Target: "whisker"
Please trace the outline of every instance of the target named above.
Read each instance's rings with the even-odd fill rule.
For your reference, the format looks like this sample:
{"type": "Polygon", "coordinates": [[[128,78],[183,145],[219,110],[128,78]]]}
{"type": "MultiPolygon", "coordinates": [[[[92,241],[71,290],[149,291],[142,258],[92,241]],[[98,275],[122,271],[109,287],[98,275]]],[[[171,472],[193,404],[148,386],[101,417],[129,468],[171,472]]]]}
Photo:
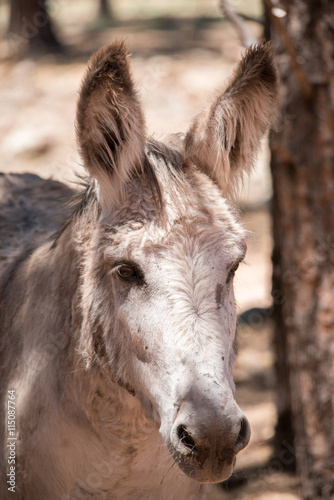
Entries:
{"type": "Polygon", "coordinates": [[[175,462],[173,462],[171,466],[168,469],[162,478],[161,482],[160,483],[161,486],[164,481],[167,475],[174,466],[175,464],[175,462]]]}

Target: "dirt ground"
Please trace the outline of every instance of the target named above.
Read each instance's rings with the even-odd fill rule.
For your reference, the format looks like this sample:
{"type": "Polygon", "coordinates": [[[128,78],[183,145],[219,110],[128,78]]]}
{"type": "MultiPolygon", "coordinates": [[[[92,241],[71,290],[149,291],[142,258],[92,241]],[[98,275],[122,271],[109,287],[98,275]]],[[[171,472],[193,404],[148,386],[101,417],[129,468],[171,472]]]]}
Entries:
{"type": "MultiPolygon", "coordinates": [[[[217,9],[211,5],[211,10],[200,0],[194,2],[192,10],[185,10],[182,17],[163,18],[162,2],[151,2],[151,17],[147,17],[147,11],[131,11],[131,2],[117,2],[119,17],[112,26],[105,26],[96,19],[96,13],[90,0],[54,1],[55,9],[54,14],[61,38],[67,48],[66,55],[49,55],[19,60],[8,59],[11,48],[3,39],[0,43],[0,170],[4,172],[33,172],[43,177],[72,182],[75,178],[74,172],[81,172],[80,158],[76,150],[74,124],[77,94],[89,55],[100,46],[120,37],[125,38],[132,57],[133,72],[146,113],[148,132],[158,137],[171,132],[185,132],[191,119],[198,113],[212,91],[223,83],[243,51],[234,30],[229,24],[218,19],[217,9]],[[152,15],[152,4],[159,6],[156,15],[152,15]]],[[[272,325],[270,319],[264,322],[253,321],[253,326],[240,325],[240,353],[235,372],[238,401],[251,422],[252,436],[250,444],[238,457],[235,477],[243,480],[242,486],[234,487],[234,481],[212,489],[207,500],[229,499],[298,500],[298,483],[295,477],[282,473],[280,464],[268,464],[272,451],[271,442],[276,418],[273,370],[273,355],[271,347],[272,325]]],[[[236,276],[236,295],[240,313],[251,308],[266,308],[270,306],[271,251],[270,222],[268,204],[271,194],[267,152],[265,147],[256,168],[241,196],[242,219],[250,234],[246,263],[242,265],[236,276]]],[[[0,28],[4,29],[8,11],[3,3],[0,7],[0,28]]],[[[249,23],[251,29],[258,34],[259,26],[249,23]]],[[[171,2],[175,12],[175,3],[171,2]]]]}

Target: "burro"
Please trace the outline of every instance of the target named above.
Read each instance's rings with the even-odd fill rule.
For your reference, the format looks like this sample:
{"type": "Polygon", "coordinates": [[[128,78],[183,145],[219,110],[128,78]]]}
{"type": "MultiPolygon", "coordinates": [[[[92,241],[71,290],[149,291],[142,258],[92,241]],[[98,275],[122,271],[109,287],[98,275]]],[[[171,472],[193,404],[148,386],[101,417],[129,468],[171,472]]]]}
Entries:
{"type": "MultiPolygon", "coordinates": [[[[268,128],[275,105],[277,78],[270,46],[261,43],[247,50],[227,84],[214,95],[204,110],[193,120],[186,135],[174,134],[161,141],[147,137],[142,107],[132,79],[127,51],[122,41],[100,49],[91,59],[81,87],[77,109],[77,138],[87,177],[81,190],[76,191],[56,182],[29,175],[5,175],[1,176],[1,241],[9,244],[1,264],[0,309],[2,398],[13,388],[16,395],[17,469],[16,500],[99,499],[183,500],[204,498],[206,483],[219,482],[231,476],[236,454],[248,444],[251,426],[235,401],[232,371],[236,353],[236,313],[232,279],[246,252],[245,234],[230,196],[245,171],[250,170],[261,138],[268,128]],[[63,208],[64,198],[72,199],[70,208],[63,208]]],[[[5,482],[0,485],[1,499],[12,498],[5,482]]],[[[4,475],[8,472],[7,455],[3,451],[1,463],[4,475]]]]}

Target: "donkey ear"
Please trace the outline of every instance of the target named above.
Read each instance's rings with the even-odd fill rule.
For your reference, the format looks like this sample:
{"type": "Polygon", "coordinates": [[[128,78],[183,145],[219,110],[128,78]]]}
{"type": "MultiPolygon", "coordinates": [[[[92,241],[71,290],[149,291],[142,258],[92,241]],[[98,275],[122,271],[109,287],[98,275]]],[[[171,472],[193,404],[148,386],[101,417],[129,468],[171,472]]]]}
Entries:
{"type": "Polygon", "coordinates": [[[93,178],[98,181],[99,197],[102,206],[108,206],[122,201],[127,181],[136,170],[140,168],[144,152],[145,136],[145,124],[140,104],[133,83],[125,45],[121,40],[101,49],[90,59],[87,71],[82,84],[77,107],[77,139],[85,167],[93,178]]]}
{"type": "Polygon", "coordinates": [[[261,138],[269,126],[275,110],[275,103],[278,86],[278,80],[272,52],[268,44],[259,44],[248,49],[245,55],[237,67],[225,90],[219,91],[208,108],[203,111],[194,121],[185,138],[185,147],[188,158],[215,181],[226,194],[233,189],[239,176],[243,171],[251,168],[260,143],[261,138]]]}

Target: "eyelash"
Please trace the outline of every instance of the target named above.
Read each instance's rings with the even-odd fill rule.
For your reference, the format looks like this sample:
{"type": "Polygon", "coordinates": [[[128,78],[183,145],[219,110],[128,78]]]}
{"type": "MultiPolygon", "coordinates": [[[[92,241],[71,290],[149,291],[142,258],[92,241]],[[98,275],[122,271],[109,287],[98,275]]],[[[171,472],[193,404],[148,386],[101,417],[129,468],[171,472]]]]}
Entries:
{"type": "Polygon", "coordinates": [[[230,270],[226,280],[226,284],[228,284],[234,276],[240,264],[240,262],[239,262],[235,264],[234,264],[230,270]]]}

